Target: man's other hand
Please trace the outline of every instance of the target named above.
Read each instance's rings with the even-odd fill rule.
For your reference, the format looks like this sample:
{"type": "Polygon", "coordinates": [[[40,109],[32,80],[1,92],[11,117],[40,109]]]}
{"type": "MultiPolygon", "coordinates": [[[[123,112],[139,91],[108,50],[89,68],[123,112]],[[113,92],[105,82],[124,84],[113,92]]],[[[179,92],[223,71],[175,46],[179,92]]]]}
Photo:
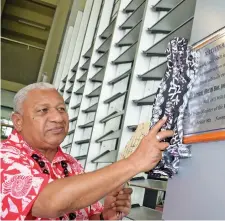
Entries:
{"type": "Polygon", "coordinates": [[[131,207],[131,195],[133,191],[131,188],[123,188],[123,186],[122,186],[117,189],[109,194],[105,197],[104,206],[103,216],[105,220],[119,220],[128,215],[130,211],[131,207]]]}

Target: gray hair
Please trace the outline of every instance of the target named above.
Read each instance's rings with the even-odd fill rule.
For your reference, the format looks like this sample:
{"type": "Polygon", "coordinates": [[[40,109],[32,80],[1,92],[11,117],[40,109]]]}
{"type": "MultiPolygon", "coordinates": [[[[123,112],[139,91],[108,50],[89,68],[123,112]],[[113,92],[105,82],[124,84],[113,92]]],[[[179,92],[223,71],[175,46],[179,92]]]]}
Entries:
{"type": "Polygon", "coordinates": [[[14,97],[13,102],[13,106],[14,112],[22,113],[23,112],[22,107],[23,102],[24,102],[27,97],[28,92],[29,92],[35,89],[45,90],[50,89],[57,89],[52,84],[44,82],[37,82],[39,83],[34,83],[27,86],[19,90],[14,97]]]}

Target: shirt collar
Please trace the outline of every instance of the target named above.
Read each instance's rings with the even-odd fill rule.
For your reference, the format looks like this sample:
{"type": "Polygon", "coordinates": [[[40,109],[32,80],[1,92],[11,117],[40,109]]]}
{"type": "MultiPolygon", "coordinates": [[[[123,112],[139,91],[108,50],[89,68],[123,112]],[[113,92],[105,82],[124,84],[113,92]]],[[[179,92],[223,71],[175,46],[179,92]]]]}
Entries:
{"type": "MultiPolygon", "coordinates": [[[[43,154],[39,151],[32,149],[32,147],[27,144],[24,140],[21,134],[20,134],[14,129],[10,135],[9,134],[8,140],[14,143],[18,146],[26,151],[30,156],[34,153],[35,153],[47,161],[48,161],[43,154]]],[[[75,160],[69,155],[64,153],[61,148],[62,147],[58,146],[56,155],[54,157],[52,164],[61,162],[62,161],[66,161],[71,163],[75,160]]]]}

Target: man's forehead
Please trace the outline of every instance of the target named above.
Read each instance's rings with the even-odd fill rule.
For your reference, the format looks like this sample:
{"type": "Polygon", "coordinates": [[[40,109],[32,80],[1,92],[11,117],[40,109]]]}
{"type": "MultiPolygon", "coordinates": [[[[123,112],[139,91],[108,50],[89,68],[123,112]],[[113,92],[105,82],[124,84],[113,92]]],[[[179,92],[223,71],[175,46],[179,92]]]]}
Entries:
{"type": "Polygon", "coordinates": [[[57,102],[58,103],[64,103],[63,97],[59,94],[57,90],[53,89],[35,89],[27,93],[27,99],[25,101],[26,103],[39,104],[49,104],[57,102]]]}

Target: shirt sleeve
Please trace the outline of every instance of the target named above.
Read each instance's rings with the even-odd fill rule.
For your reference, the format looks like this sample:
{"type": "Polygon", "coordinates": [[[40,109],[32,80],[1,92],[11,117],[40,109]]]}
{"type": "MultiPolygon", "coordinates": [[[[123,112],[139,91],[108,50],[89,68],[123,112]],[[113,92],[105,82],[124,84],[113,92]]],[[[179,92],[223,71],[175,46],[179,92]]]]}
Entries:
{"type": "Polygon", "coordinates": [[[89,214],[88,215],[89,218],[94,215],[96,214],[100,214],[103,210],[104,208],[102,204],[98,201],[98,202],[95,203],[91,205],[89,214]]]}
{"type": "Polygon", "coordinates": [[[16,220],[33,219],[30,212],[33,204],[41,191],[52,179],[47,175],[39,172],[34,166],[34,162],[32,159],[28,159],[28,157],[20,152],[20,150],[12,146],[12,147],[5,146],[1,144],[0,151],[0,158],[1,168],[0,172],[1,178],[1,210],[0,214],[2,220],[16,220]]]}

